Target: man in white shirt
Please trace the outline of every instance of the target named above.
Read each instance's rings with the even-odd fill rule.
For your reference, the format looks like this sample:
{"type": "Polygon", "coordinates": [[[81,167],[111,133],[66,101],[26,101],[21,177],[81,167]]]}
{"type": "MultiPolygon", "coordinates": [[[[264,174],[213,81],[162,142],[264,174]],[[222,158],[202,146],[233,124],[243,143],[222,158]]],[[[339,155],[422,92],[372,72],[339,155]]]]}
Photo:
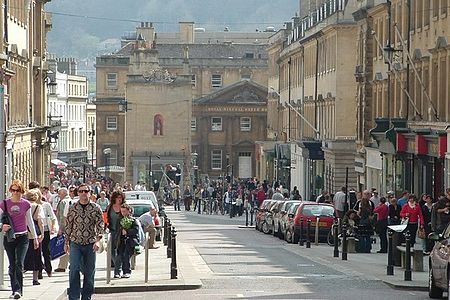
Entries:
{"type": "Polygon", "coordinates": [[[156,230],[154,220],[152,214],[156,213],[156,209],[152,207],[150,207],[150,211],[147,212],[141,215],[138,219],[139,220],[144,231],[145,232],[149,232],[149,236],[148,245],[149,249],[155,249],[160,248],[153,245],[155,244],[156,230]]]}
{"type": "Polygon", "coordinates": [[[341,191],[336,192],[336,193],[333,198],[334,206],[336,210],[336,215],[337,213],[338,218],[343,218],[345,213],[346,189],[346,187],[342,187],[341,190],[341,191]]]}
{"type": "Polygon", "coordinates": [[[134,188],[135,191],[146,191],[145,185],[142,184],[142,182],[138,181],[134,188]]]}

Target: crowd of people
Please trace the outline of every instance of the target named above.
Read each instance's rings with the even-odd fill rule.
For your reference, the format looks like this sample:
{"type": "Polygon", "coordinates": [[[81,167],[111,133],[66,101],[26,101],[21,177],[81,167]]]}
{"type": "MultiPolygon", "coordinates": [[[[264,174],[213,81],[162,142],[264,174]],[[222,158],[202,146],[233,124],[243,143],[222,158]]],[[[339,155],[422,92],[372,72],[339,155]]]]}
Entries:
{"type": "Polygon", "coordinates": [[[14,180],[8,188],[9,196],[0,203],[2,230],[5,234],[4,246],[9,260],[8,272],[11,284],[11,299],[20,299],[23,295],[24,272],[32,272],[32,285],[40,285],[43,278],[43,271],[50,278],[54,272],[65,272],[69,269],[69,284],[68,295],[69,299],[91,299],[94,288],[96,253],[103,251],[106,243],[106,232],[111,238],[112,264],[114,268],[114,278],[129,278],[131,274],[131,265],[132,257],[140,253],[140,247],[144,246],[145,232],[149,232],[149,249],[156,248],[155,243],[156,228],[161,225],[155,206],[149,205],[149,211],[138,218],[132,216],[132,207],[126,203],[124,191],[132,190],[131,185],[110,184],[110,180],[102,179],[88,183],[78,182],[76,174],[70,178],[54,181],[50,186],[42,186],[36,181],[30,182],[27,189],[20,180],[14,180]],[[51,238],[63,237],[65,255],[60,256],[57,268],[53,270],[52,261],[54,250],[51,246],[51,238]],[[81,288],[81,273],[85,277],[81,288]]]}

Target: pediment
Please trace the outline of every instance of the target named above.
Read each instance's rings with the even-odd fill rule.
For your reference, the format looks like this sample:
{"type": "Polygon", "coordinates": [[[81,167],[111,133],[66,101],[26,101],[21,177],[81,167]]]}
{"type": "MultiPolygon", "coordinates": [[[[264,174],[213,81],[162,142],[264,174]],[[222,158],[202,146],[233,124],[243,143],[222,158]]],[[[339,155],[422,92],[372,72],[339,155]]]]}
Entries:
{"type": "Polygon", "coordinates": [[[221,104],[219,103],[228,104],[265,104],[267,100],[267,88],[265,87],[250,81],[242,81],[217,91],[198,99],[194,100],[195,103],[202,104],[221,104]]]}

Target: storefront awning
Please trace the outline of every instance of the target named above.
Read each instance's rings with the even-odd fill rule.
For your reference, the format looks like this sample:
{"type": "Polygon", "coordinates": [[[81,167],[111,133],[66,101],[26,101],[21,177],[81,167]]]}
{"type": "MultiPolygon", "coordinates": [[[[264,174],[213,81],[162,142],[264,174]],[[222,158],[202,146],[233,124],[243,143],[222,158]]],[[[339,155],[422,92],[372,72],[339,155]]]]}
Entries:
{"type": "Polygon", "coordinates": [[[302,149],[302,156],[308,159],[313,160],[324,160],[324,153],[322,149],[322,142],[320,141],[299,141],[298,144],[302,149]]]}
{"type": "Polygon", "coordinates": [[[67,167],[68,164],[65,162],[59,159],[55,158],[56,159],[52,159],[51,162],[51,163],[55,165],[59,168],[63,168],[67,167]]]}

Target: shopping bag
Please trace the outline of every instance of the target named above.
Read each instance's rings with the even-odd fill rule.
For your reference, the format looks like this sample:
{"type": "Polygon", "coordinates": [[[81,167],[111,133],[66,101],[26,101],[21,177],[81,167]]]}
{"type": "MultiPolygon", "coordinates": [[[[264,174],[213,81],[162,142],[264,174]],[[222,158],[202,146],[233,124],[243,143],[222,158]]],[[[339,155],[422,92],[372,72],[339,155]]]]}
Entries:
{"type": "Polygon", "coordinates": [[[64,248],[65,243],[65,239],[63,235],[53,237],[50,241],[50,254],[51,260],[57,259],[58,258],[66,254],[64,248]]]}

